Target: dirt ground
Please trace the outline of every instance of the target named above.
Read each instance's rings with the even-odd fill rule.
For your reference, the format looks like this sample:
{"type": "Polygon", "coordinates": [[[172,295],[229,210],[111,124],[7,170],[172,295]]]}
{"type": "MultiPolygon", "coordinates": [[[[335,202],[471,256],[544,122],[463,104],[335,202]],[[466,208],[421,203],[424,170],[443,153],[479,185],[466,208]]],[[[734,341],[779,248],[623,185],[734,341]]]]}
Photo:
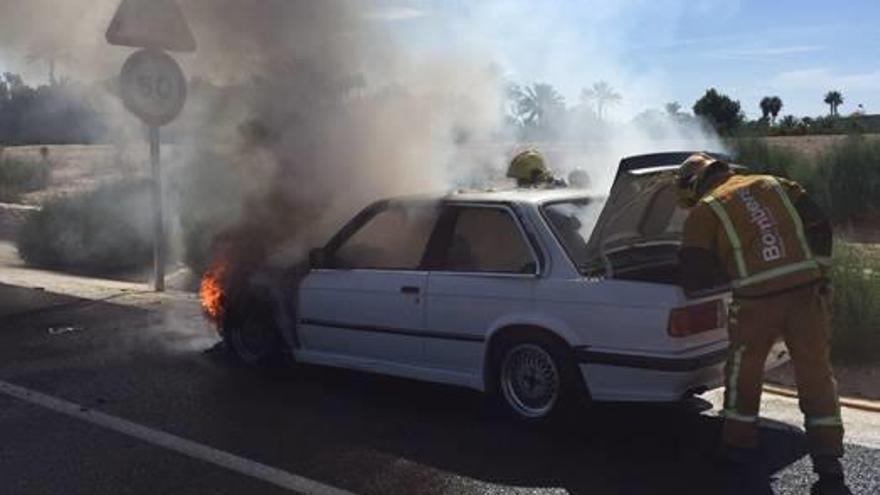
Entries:
{"type": "MultiPolygon", "coordinates": [[[[833,367],[838,384],[840,396],[861,398],[875,400],[880,400],[880,366],[867,364],[863,365],[837,365],[833,367]]],[[[767,382],[793,388],[797,388],[792,363],[788,363],[767,373],[766,378],[767,382]]]]}
{"type": "MultiPolygon", "coordinates": [[[[22,203],[30,205],[40,205],[53,196],[73,194],[92,189],[103,183],[123,178],[149,177],[150,172],[148,146],[144,143],[135,145],[129,144],[123,146],[109,145],[48,145],[48,160],[52,166],[52,179],[49,187],[44,190],[28,193],[23,196],[22,203]]],[[[42,160],[40,153],[41,146],[16,146],[7,148],[0,147],[0,157],[36,163],[42,160]]],[[[163,171],[167,175],[171,169],[181,164],[180,155],[187,150],[184,146],[169,144],[163,144],[161,148],[163,171]]]]}
{"type": "MultiPolygon", "coordinates": [[[[52,178],[50,186],[46,189],[25,194],[22,199],[23,204],[40,205],[48,198],[54,196],[72,194],[91,189],[106,181],[128,176],[137,176],[147,171],[146,149],[119,148],[109,145],[49,145],[48,161],[52,164],[52,178]]],[[[37,163],[42,160],[39,151],[42,146],[18,146],[5,148],[2,153],[4,158],[37,163]]]]}

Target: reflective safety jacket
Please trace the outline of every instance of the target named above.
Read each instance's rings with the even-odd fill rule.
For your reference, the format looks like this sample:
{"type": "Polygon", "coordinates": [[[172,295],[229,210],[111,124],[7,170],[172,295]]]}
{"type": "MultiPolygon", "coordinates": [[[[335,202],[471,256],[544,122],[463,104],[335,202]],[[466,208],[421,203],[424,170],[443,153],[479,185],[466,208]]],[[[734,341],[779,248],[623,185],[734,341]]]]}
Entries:
{"type": "MultiPolygon", "coordinates": [[[[799,185],[791,181],[766,175],[732,175],[702,198],[692,210],[684,226],[682,252],[683,264],[689,258],[683,254],[690,252],[709,252],[721,263],[736,294],[746,297],[753,297],[782,291],[816,282],[824,278],[824,265],[826,258],[815,256],[805,232],[804,222],[794,204],[807,195],[799,185]]],[[[684,273],[689,267],[683,266],[684,273]]]]}

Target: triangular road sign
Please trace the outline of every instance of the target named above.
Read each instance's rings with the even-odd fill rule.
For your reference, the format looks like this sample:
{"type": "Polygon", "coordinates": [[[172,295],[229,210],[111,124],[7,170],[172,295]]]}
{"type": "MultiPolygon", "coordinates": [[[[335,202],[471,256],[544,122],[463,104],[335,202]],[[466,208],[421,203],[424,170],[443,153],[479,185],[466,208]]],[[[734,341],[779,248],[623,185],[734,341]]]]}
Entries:
{"type": "Polygon", "coordinates": [[[175,0],[122,0],[106,32],[106,39],[109,44],[137,47],[162,49],[181,52],[191,52],[195,50],[196,43],[191,31],[180,9],[175,0]]]}

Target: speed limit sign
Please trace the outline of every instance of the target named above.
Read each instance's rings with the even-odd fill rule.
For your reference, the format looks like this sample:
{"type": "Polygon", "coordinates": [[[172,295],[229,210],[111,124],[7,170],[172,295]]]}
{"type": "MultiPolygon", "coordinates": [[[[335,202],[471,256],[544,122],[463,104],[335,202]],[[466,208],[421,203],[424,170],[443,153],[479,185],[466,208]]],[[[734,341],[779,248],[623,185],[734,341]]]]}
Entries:
{"type": "Polygon", "coordinates": [[[181,68],[173,58],[161,50],[145,49],[136,52],[127,59],[122,68],[120,79],[120,89],[122,100],[126,108],[150,126],[158,127],[171,122],[180,112],[186,97],[186,82],[181,68]]]}

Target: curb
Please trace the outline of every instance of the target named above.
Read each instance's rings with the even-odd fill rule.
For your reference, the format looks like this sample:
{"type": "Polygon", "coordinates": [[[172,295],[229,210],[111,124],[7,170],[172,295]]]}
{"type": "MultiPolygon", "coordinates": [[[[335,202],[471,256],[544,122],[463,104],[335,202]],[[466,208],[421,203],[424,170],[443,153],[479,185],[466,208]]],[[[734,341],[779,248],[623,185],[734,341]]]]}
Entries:
{"type": "MultiPolygon", "coordinates": [[[[840,397],[839,400],[841,406],[869,412],[880,413],[880,401],[847,397],[840,397]]],[[[791,398],[798,398],[798,394],[796,390],[791,388],[772,385],[764,385],[763,390],[768,393],[791,398]]]]}

